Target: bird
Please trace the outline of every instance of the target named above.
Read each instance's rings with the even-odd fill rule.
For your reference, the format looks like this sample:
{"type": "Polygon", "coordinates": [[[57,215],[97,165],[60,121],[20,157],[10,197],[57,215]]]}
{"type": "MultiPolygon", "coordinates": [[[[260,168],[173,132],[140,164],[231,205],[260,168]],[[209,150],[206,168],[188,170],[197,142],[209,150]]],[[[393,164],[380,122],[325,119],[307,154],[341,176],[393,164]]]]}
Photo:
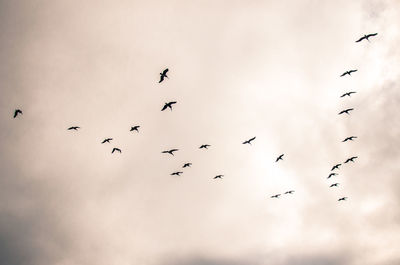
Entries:
{"type": "Polygon", "coordinates": [[[343,201],[347,199],[347,197],[341,197],[343,198],[339,198],[338,201],[343,201]]]}
{"type": "Polygon", "coordinates": [[[116,151],[120,153],[122,153],[121,149],[115,147],[113,148],[111,153],[114,153],[116,151]]]}
{"type": "Polygon", "coordinates": [[[73,126],[71,127],[70,127],[66,130],[76,130],[76,131],[81,127],[77,126],[73,126]]]}
{"type": "Polygon", "coordinates": [[[336,165],[332,167],[331,171],[335,170],[336,169],[340,169],[338,168],[342,165],[340,164],[336,164],[336,165]]]}
{"type": "Polygon", "coordinates": [[[21,114],[23,114],[21,110],[20,109],[16,109],[14,112],[13,118],[16,118],[18,115],[19,114],[23,115],[21,114]]]}
{"type": "Polygon", "coordinates": [[[351,92],[347,92],[340,96],[342,97],[349,96],[350,98],[351,94],[357,93],[353,91],[349,91],[351,92]]]}
{"type": "Polygon", "coordinates": [[[283,194],[292,194],[296,191],[293,190],[289,190],[291,191],[287,191],[283,194]]]}
{"type": "Polygon", "coordinates": [[[271,198],[280,198],[278,197],[282,194],[278,194],[271,196],[271,198]]]}
{"type": "Polygon", "coordinates": [[[349,136],[351,137],[346,137],[342,142],[350,141],[354,141],[352,140],[359,137],[356,136],[349,136]]]}
{"type": "Polygon", "coordinates": [[[338,183],[333,183],[335,184],[331,184],[330,187],[336,187],[340,184],[338,183]]]}
{"type": "Polygon", "coordinates": [[[107,143],[105,142],[110,143],[111,140],[113,140],[113,138],[108,138],[104,139],[101,143],[102,144],[107,143]]]}
{"type": "Polygon", "coordinates": [[[182,172],[174,172],[170,175],[175,175],[180,176],[180,174],[184,173],[182,172]]]}
{"type": "Polygon", "coordinates": [[[278,162],[279,160],[283,160],[283,158],[284,154],[281,154],[281,155],[277,157],[275,162],[278,162]]]}
{"type": "Polygon", "coordinates": [[[208,149],[209,145],[210,146],[212,145],[206,144],[202,145],[198,148],[201,149],[208,149]]]}
{"type": "Polygon", "coordinates": [[[242,143],[243,144],[250,144],[251,146],[251,141],[255,140],[257,138],[255,137],[252,138],[247,140],[242,143]]]}
{"type": "Polygon", "coordinates": [[[168,108],[170,108],[171,112],[172,110],[172,105],[178,103],[176,101],[173,101],[169,102],[165,103],[165,104],[161,110],[162,111],[163,111],[168,108]]]}
{"type": "Polygon", "coordinates": [[[141,127],[137,125],[132,127],[131,127],[130,131],[135,131],[139,132],[139,130],[137,130],[141,127]]]}
{"type": "Polygon", "coordinates": [[[221,178],[225,175],[218,175],[213,178],[214,179],[218,179],[216,178],[223,179],[221,178]]]}
{"type": "Polygon", "coordinates": [[[354,159],[359,158],[357,156],[353,156],[353,157],[347,159],[344,163],[347,163],[351,161],[352,162],[354,162],[354,159]]]}
{"type": "Polygon", "coordinates": [[[356,41],[354,42],[360,42],[365,39],[369,41],[369,38],[373,36],[375,36],[379,33],[372,33],[374,34],[369,34],[365,35],[356,41]]]}
{"type": "Polygon", "coordinates": [[[160,78],[159,83],[161,83],[164,79],[165,77],[168,78],[167,73],[169,70],[167,67],[161,74],[160,72],[160,78]]]}
{"type": "Polygon", "coordinates": [[[336,173],[330,173],[328,177],[326,178],[328,179],[332,177],[333,176],[339,175],[336,173]]]}
{"type": "Polygon", "coordinates": [[[344,113],[348,114],[349,116],[349,112],[354,110],[354,108],[351,108],[343,110],[337,114],[340,115],[344,113]]]}
{"type": "Polygon", "coordinates": [[[180,149],[169,149],[171,150],[162,151],[162,153],[167,153],[173,155],[174,155],[173,152],[175,152],[179,150],[180,149]]]}
{"type": "Polygon", "coordinates": [[[183,168],[190,167],[191,167],[192,163],[185,163],[183,166],[183,168]]]}
{"type": "Polygon", "coordinates": [[[356,69],[354,70],[350,70],[343,73],[340,77],[342,77],[346,75],[352,76],[351,75],[351,73],[359,71],[356,69]]]}

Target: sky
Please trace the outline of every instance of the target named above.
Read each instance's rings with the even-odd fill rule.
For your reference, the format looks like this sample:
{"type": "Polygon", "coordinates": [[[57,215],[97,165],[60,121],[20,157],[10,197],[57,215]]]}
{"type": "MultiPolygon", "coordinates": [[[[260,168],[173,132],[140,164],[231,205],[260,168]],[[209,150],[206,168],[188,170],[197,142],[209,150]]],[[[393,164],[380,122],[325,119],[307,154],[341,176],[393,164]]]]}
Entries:
{"type": "Polygon", "coordinates": [[[0,261],[10,265],[275,265],[394,265],[400,263],[400,188],[398,158],[400,154],[400,93],[400,31],[400,2],[395,0],[321,1],[314,0],[250,1],[197,0],[149,1],[123,0],[79,1],[22,0],[0,2],[0,261]],[[334,177],[327,179],[333,165],[344,162],[350,156],[358,156],[354,163],[343,164],[334,177]],[[159,72],[169,68],[168,79],[158,84],[159,72]],[[164,102],[177,101],[172,110],[160,111],[164,102]],[[295,189],[293,194],[274,199],[269,196],[295,189]],[[376,32],[376,36],[355,44],[362,35],[376,32]],[[352,76],[340,77],[343,71],[358,69],[352,76]],[[160,152],[173,148],[180,149],[172,156],[160,152]],[[337,115],[345,108],[354,108],[350,115],[337,115]],[[13,120],[13,113],[18,107],[24,113],[13,120]],[[359,138],[343,143],[343,139],[353,134],[359,138]],[[357,91],[350,97],[339,97],[347,91],[357,91]],[[129,131],[133,125],[140,125],[139,133],[129,131]],[[121,148],[122,153],[110,154],[113,147],[121,148]],[[211,144],[208,150],[198,149],[201,144],[211,144]],[[110,144],[100,144],[107,137],[113,138],[110,144]],[[185,162],[191,162],[193,167],[181,169],[185,162]],[[241,143],[255,136],[250,146],[241,143]],[[184,171],[181,176],[170,176],[174,171],[184,171]],[[81,126],[78,131],[66,130],[71,126],[81,126]],[[274,162],[279,154],[284,154],[283,161],[274,162]],[[338,181],[339,187],[328,187],[338,181]],[[212,179],[221,174],[224,179],[212,179]],[[349,199],[338,202],[344,195],[349,199]]]}

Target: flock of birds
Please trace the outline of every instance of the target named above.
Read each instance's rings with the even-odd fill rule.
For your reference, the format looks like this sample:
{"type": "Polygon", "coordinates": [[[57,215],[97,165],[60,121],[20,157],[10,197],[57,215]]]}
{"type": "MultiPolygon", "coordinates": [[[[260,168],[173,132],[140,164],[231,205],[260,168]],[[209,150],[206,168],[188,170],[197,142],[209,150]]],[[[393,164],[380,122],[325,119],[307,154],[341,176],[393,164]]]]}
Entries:
{"type": "MultiPolygon", "coordinates": [[[[338,170],[343,164],[339,163],[334,165],[331,169],[331,173],[328,175],[327,179],[338,175],[338,173],[332,171],[338,170]]],[[[173,105],[177,103],[176,101],[171,101],[165,103],[161,110],[163,111],[169,108],[172,112],[173,105]]],[[[160,79],[158,83],[164,82],[165,78],[169,78],[167,75],[169,69],[167,68],[160,73],[160,79]]],[[[367,40],[369,43],[369,38],[377,35],[377,33],[369,34],[363,36],[355,42],[360,42],[363,40],[367,40]]],[[[174,152],[180,151],[179,149],[175,149],[165,150],[160,153],[171,155],[174,156],[174,152]]],[[[351,74],[358,71],[357,69],[349,70],[340,75],[340,77],[343,77],[347,75],[351,76],[351,74]]],[[[339,112],[338,115],[345,114],[351,115],[349,113],[355,109],[353,108],[349,108],[339,112]]],[[[18,116],[23,114],[22,110],[16,108],[13,115],[14,120],[18,116]]],[[[138,134],[139,132],[140,125],[131,126],[130,132],[134,132],[135,130],[138,134]]],[[[252,141],[253,141],[257,138],[255,136],[241,143],[243,144],[247,144],[251,145],[252,141]]],[[[344,161],[343,163],[346,164],[350,162],[355,162],[353,161],[359,157],[353,156],[344,161]]],[[[350,136],[345,138],[342,142],[352,141],[358,137],[356,136],[350,136]]],[[[355,91],[351,91],[343,94],[340,98],[347,97],[345,96],[351,97],[351,95],[356,93],[355,91]]],[[[66,129],[72,131],[77,131],[81,128],[78,126],[72,126],[66,129]]],[[[100,144],[110,143],[114,138],[105,138],[100,144]]],[[[198,149],[207,149],[212,145],[206,144],[202,144],[198,149]]],[[[113,147],[111,153],[117,152],[122,153],[121,149],[117,147],[113,147]]],[[[169,174],[175,176],[179,176],[184,173],[181,171],[177,171],[169,174]]],[[[275,162],[278,162],[283,159],[284,154],[280,154],[276,159],[275,162]]],[[[192,163],[186,163],[181,167],[184,168],[191,167],[192,163]]],[[[212,179],[222,179],[225,175],[217,175],[212,179]]],[[[341,183],[333,183],[328,187],[337,187],[341,183]]],[[[271,198],[279,198],[282,194],[276,194],[271,196],[271,198]]],[[[296,191],[292,190],[287,191],[283,194],[292,194],[296,191]]],[[[337,200],[340,201],[344,201],[349,197],[342,197],[337,200]]]]}

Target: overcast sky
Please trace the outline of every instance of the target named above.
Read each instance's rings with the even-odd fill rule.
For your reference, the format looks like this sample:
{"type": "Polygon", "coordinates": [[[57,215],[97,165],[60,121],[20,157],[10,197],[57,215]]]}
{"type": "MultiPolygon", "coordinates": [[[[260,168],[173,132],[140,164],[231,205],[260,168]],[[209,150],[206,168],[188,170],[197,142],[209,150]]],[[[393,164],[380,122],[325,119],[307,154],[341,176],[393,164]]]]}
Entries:
{"type": "Polygon", "coordinates": [[[0,261],[9,265],[305,265],[400,265],[400,165],[400,82],[400,2],[396,0],[340,0],[226,1],[220,0],[184,1],[89,0],[85,1],[22,0],[0,2],[0,261]],[[327,179],[333,165],[344,162],[350,156],[359,156],[355,163],[342,164],[337,176],[327,179]],[[160,111],[164,102],[177,101],[172,111],[160,111]],[[354,42],[364,34],[378,32],[377,36],[359,43],[354,42]],[[169,67],[168,79],[159,84],[159,72],[169,67]],[[295,189],[294,194],[271,199],[272,195],[295,189]],[[358,69],[352,76],[339,77],[345,70],[358,69]],[[337,115],[344,108],[354,108],[350,115],[337,115]],[[180,149],[172,156],[160,152],[172,148],[180,149]],[[359,137],[355,141],[342,143],[343,139],[352,135],[359,137]],[[20,108],[24,114],[12,119],[15,108],[20,108]],[[128,131],[133,125],[140,125],[139,133],[128,131]],[[350,97],[339,97],[347,91],[357,91],[350,97]],[[201,144],[211,144],[209,150],[198,150],[201,144]],[[79,131],[67,131],[68,126],[81,126],[79,131]],[[241,143],[255,135],[251,146],[241,143]],[[121,148],[122,153],[110,154],[113,147],[121,148]],[[180,177],[169,175],[175,171],[184,171],[180,177]],[[113,138],[110,144],[100,144],[107,137],[113,138]],[[283,161],[274,162],[279,154],[285,154],[283,161]],[[191,168],[181,169],[185,162],[193,163],[191,168]],[[334,182],[340,183],[339,187],[328,188],[334,182]],[[212,179],[219,174],[225,175],[223,179],[212,179]],[[347,201],[337,202],[343,196],[349,197],[347,201]]]}

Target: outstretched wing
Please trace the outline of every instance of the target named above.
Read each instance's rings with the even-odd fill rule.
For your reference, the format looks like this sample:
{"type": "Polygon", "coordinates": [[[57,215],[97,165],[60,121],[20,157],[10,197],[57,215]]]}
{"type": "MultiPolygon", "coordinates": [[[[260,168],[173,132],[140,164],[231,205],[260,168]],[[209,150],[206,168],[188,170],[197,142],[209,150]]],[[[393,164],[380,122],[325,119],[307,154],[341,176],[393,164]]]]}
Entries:
{"type": "Polygon", "coordinates": [[[342,77],[346,75],[347,74],[349,73],[347,72],[345,72],[341,75],[339,76],[342,77]]]}
{"type": "Polygon", "coordinates": [[[372,34],[368,34],[367,37],[370,37],[375,36],[379,33],[376,33],[372,34]]]}
{"type": "Polygon", "coordinates": [[[161,110],[162,111],[164,111],[166,108],[167,110],[168,104],[165,104],[161,110]]]}
{"type": "Polygon", "coordinates": [[[358,40],[355,42],[360,42],[361,41],[366,37],[364,36],[362,37],[358,40]]]}
{"type": "Polygon", "coordinates": [[[167,68],[163,71],[162,75],[166,75],[166,73],[170,70],[167,68]]]}
{"type": "Polygon", "coordinates": [[[248,140],[250,142],[256,139],[256,137],[254,137],[248,140]]]}
{"type": "Polygon", "coordinates": [[[178,103],[176,101],[172,101],[168,103],[170,104],[170,105],[178,103]]]}
{"type": "Polygon", "coordinates": [[[162,75],[160,75],[160,78],[159,83],[160,83],[164,80],[164,76],[162,75]]]}

